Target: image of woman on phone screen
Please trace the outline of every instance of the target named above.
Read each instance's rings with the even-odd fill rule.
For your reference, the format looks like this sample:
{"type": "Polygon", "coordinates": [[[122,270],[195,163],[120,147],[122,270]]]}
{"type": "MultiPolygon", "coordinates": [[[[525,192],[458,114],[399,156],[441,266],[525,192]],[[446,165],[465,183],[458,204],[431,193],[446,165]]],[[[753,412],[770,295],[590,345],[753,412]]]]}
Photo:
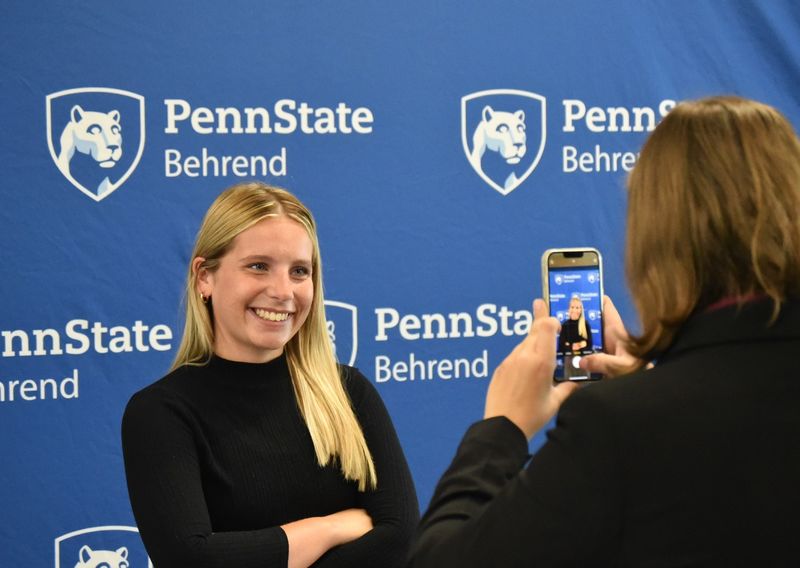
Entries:
{"type": "Polygon", "coordinates": [[[564,377],[568,378],[580,373],[585,374],[573,365],[573,357],[593,352],[592,333],[590,325],[585,316],[583,303],[578,296],[573,296],[570,301],[567,318],[562,324],[558,342],[558,351],[564,355],[564,377]]]}
{"type": "Polygon", "coordinates": [[[170,373],[130,398],[122,423],[123,452],[132,509],[148,554],[158,568],[217,566],[233,568],[367,566],[401,566],[419,513],[412,479],[388,413],[374,387],[358,370],[336,363],[326,327],[319,250],[315,223],[309,210],[289,192],[257,182],[238,184],[223,192],[209,208],[198,233],[186,280],[186,315],[183,337],[170,373]]]}

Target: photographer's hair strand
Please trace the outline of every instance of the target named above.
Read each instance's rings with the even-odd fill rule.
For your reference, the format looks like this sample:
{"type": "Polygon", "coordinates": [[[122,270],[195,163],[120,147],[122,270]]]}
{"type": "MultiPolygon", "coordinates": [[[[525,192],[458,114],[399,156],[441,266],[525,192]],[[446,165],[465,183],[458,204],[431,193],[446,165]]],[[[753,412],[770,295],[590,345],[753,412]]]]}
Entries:
{"type": "MultiPolygon", "coordinates": [[[[342,382],[327,332],[323,298],[321,261],[315,223],[310,212],[300,201],[287,191],[258,182],[236,184],[224,191],[209,208],[199,231],[191,258],[205,257],[202,267],[213,272],[237,235],[262,220],[283,215],[305,227],[313,246],[312,270],[313,300],[307,319],[285,348],[287,360],[298,405],[310,432],[319,466],[324,466],[336,459],[346,479],[357,481],[359,490],[374,489],[378,482],[371,454],[342,382]]],[[[190,264],[185,287],[186,316],[183,337],[171,369],[184,365],[204,365],[213,354],[213,298],[205,305],[200,299],[196,287],[197,273],[190,264]]]]}
{"type": "Polygon", "coordinates": [[[724,298],[736,298],[740,304],[751,295],[765,295],[773,300],[773,322],[784,300],[800,295],[800,143],[788,120],[772,106],[728,95],[679,104],[665,117],[646,142],[629,180],[626,250],[626,275],[642,321],[642,334],[630,340],[630,353],[647,360],[657,357],[672,343],[675,333],[689,316],[724,298]]]}

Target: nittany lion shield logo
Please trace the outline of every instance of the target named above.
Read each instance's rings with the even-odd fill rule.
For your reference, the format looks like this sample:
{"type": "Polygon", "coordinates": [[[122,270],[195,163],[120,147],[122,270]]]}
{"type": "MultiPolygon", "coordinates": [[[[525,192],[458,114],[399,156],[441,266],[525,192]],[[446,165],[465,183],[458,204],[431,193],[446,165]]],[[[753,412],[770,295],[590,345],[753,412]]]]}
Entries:
{"type": "Polygon", "coordinates": [[[47,138],[50,153],[57,167],[71,184],[96,201],[102,200],[122,185],[130,176],[138,165],[143,151],[145,139],[145,109],[143,96],[127,91],[108,88],[78,88],[53,93],[46,96],[47,138]]]}
{"type": "Polygon", "coordinates": [[[136,527],[122,526],[97,526],[74,531],[60,536],[55,539],[55,568],[154,568],[143,546],[136,527]]]}
{"type": "Polygon", "coordinates": [[[339,362],[351,366],[355,365],[358,344],[357,339],[357,308],[353,305],[342,302],[327,300],[325,302],[327,327],[328,335],[332,342],[336,357],[339,362]]]}
{"type": "Polygon", "coordinates": [[[462,130],[462,143],[468,161],[484,181],[501,194],[506,195],[518,187],[534,171],[540,160],[544,150],[546,138],[546,100],[543,96],[527,91],[507,89],[497,89],[475,92],[461,98],[462,130]]]}

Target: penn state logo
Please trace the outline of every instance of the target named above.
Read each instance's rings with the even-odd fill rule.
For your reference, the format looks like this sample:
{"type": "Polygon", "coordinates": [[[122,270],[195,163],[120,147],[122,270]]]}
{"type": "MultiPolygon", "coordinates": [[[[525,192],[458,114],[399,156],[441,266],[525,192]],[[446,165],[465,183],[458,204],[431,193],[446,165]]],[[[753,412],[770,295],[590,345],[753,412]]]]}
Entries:
{"type": "Polygon", "coordinates": [[[91,198],[99,202],[120,187],[131,175],[141,159],[145,140],[145,114],[144,97],[128,91],[108,88],[76,88],[53,93],[46,96],[47,140],[51,156],[59,170],[72,185],[91,198]]]}
{"type": "Polygon", "coordinates": [[[124,526],[97,526],[74,531],[60,536],[55,539],[55,568],[154,568],[142,544],[136,527],[124,526]]]}
{"type": "Polygon", "coordinates": [[[491,187],[503,195],[509,194],[527,179],[539,163],[544,150],[546,138],[546,100],[543,96],[527,91],[508,89],[496,89],[476,92],[461,98],[461,114],[462,144],[468,161],[479,176],[491,187]]]}
{"type": "Polygon", "coordinates": [[[326,314],[326,324],[329,338],[333,345],[334,353],[338,361],[351,366],[355,364],[358,346],[357,335],[357,308],[353,305],[339,301],[325,300],[326,314]]]}
{"type": "Polygon", "coordinates": [[[555,284],[560,286],[562,284],[563,280],[562,276],[560,275],[556,275],[554,278],[554,280],[555,284]]]}

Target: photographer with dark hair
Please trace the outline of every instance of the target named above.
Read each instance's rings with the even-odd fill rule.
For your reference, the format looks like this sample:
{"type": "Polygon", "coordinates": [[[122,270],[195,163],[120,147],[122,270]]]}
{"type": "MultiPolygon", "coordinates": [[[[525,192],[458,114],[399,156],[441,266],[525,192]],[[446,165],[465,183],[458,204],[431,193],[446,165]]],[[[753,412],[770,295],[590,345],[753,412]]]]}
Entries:
{"type": "Polygon", "coordinates": [[[629,285],[641,318],[641,335],[629,338],[611,301],[604,300],[606,353],[584,357],[581,367],[621,377],[582,388],[559,407],[577,388],[573,383],[552,384],[559,324],[540,299],[534,302],[534,323],[529,334],[496,370],[487,394],[485,419],[469,428],[448,471],[439,482],[413,548],[410,565],[416,568],[515,566],[789,566],[798,564],[800,520],[800,383],[796,361],[800,340],[800,144],[789,122],[770,106],[735,97],[717,97],[677,105],[651,134],[629,179],[626,267],[629,285]],[[558,412],[557,424],[528,465],[527,440],[558,412]]]}

